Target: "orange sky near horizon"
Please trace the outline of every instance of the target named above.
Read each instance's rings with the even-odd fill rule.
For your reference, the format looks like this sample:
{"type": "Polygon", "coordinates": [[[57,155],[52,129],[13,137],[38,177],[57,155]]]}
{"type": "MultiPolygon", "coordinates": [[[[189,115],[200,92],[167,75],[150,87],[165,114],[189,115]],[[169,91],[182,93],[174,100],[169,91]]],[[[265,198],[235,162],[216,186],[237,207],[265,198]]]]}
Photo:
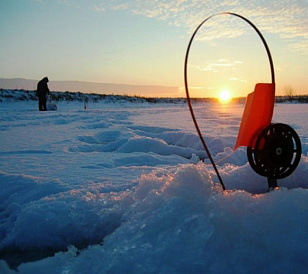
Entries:
{"type": "MultiPolygon", "coordinates": [[[[245,17],[258,27],[265,38],[270,49],[274,64],[276,80],[276,95],[285,95],[285,87],[291,87],[297,95],[308,94],[308,2],[299,0],[289,1],[272,0],[258,1],[190,1],[153,0],[131,1],[117,0],[113,1],[95,0],[90,2],[79,0],[53,1],[24,1],[0,1],[1,10],[0,19],[0,35],[2,43],[0,53],[0,78],[13,78],[40,79],[46,75],[53,81],[75,81],[172,87],[171,92],[151,94],[169,97],[185,97],[184,80],[184,58],[190,38],[197,26],[208,16],[224,11],[234,12],[245,17]]],[[[188,78],[191,97],[218,97],[221,90],[228,89],[234,97],[242,97],[253,91],[256,83],[271,81],[268,59],[263,44],[255,31],[243,20],[229,16],[217,16],[205,23],[199,31],[191,48],[188,64],[188,78]]]]}

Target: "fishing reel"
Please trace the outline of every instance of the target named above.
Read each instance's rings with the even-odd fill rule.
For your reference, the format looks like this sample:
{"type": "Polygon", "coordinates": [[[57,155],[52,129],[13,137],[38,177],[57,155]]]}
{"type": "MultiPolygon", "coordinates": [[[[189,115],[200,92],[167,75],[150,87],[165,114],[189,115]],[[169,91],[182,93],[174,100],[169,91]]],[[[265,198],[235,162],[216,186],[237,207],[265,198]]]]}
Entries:
{"type": "Polygon", "coordinates": [[[262,176],[267,177],[269,189],[277,187],[277,179],[281,179],[287,177],[295,170],[299,163],[302,151],[300,139],[295,130],[286,124],[278,123],[275,124],[271,123],[275,101],[275,75],[273,62],[269,48],[263,36],[257,27],[250,21],[244,17],[238,14],[227,12],[222,12],[211,16],[202,21],[193,34],[189,42],[186,53],[184,69],[184,76],[187,101],[191,115],[201,142],[216,173],[221,185],[224,191],[226,189],[215,163],[205,142],[195,117],[189,93],[187,71],[189,52],[194,38],[201,26],[215,16],[226,15],[234,16],[241,19],[250,25],[258,35],[262,42],[266,51],[270,65],[271,79],[271,83],[257,83],[253,92],[247,96],[243,114],[236,143],[233,149],[234,150],[241,146],[247,146],[247,155],[248,161],[255,172],[262,176]]]}
{"type": "Polygon", "coordinates": [[[291,127],[285,124],[279,123],[275,123],[264,128],[256,139],[254,147],[248,146],[247,149],[247,158],[253,170],[260,175],[268,178],[268,182],[269,188],[273,188],[277,187],[277,179],[282,179],[292,174],[298,165],[300,160],[302,151],[300,139],[295,130],[291,127]]]}

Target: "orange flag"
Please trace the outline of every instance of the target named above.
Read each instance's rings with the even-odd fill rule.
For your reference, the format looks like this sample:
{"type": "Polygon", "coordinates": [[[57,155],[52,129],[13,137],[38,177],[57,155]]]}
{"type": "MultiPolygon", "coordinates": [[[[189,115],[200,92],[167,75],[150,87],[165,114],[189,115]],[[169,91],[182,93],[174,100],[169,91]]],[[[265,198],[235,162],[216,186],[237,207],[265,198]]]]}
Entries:
{"type": "Polygon", "coordinates": [[[269,83],[257,83],[254,92],[248,94],[246,101],[245,108],[243,114],[236,143],[234,149],[235,150],[240,146],[248,146],[254,148],[254,146],[256,139],[262,130],[271,123],[273,113],[275,98],[275,84],[269,83]]]}

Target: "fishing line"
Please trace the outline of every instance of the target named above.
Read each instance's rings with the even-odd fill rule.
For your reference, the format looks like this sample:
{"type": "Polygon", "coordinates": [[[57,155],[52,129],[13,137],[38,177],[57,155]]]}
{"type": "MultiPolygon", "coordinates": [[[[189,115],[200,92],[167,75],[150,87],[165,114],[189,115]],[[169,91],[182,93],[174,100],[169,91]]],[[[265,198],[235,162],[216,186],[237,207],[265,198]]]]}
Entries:
{"type": "Polygon", "coordinates": [[[217,161],[216,162],[217,165],[219,163],[222,162],[228,158],[232,156],[235,151],[232,151],[232,152],[228,154],[222,158],[217,161]]]}
{"type": "Polygon", "coordinates": [[[257,33],[261,39],[266,50],[268,57],[270,65],[271,73],[271,78],[273,85],[275,82],[274,68],[272,59],[269,48],[264,38],[261,33],[254,24],[244,17],[240,15],[234,13],[228,12],[221,12],[223,13],[218,13],[211,16],[207,18],[203,21],[199,25],[194,32],[189,42],[187,49],[185,58],[184,73],[185,88],[186,92],[187,101],[191,115],[192,119],[198,134],[202,144],[215,171],[223,190],[226,190],[225,186],[210,152],[203,137],[195,116],[192,105],[191,100],[189,93],[188,82],[187,72],[187,68],[189,53],[193,40],[198,31],[202,26],[206,22],[210,19],[216,16],[223,15],[230,15],[235,16],[247,22],[257,33]]]}

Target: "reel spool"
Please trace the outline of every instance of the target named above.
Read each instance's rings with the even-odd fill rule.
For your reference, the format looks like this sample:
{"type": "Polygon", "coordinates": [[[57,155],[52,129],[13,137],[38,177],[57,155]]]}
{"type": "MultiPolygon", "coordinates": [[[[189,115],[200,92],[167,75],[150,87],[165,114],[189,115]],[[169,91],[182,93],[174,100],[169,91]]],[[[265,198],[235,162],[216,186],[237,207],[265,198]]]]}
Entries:
{"type": "Polygon", "coordinates": [[[302,151],[300,139],[295,130],[286,124],[276,123],[268,126],[260,133],[256,140],[254,147],[247,147],[247,157],[250,164],[254,171],[260,175],[268,178],[269,189],[277,187],[277,179],[281,179],[287,177],[295,170],[299,163],[302,151]]]}

